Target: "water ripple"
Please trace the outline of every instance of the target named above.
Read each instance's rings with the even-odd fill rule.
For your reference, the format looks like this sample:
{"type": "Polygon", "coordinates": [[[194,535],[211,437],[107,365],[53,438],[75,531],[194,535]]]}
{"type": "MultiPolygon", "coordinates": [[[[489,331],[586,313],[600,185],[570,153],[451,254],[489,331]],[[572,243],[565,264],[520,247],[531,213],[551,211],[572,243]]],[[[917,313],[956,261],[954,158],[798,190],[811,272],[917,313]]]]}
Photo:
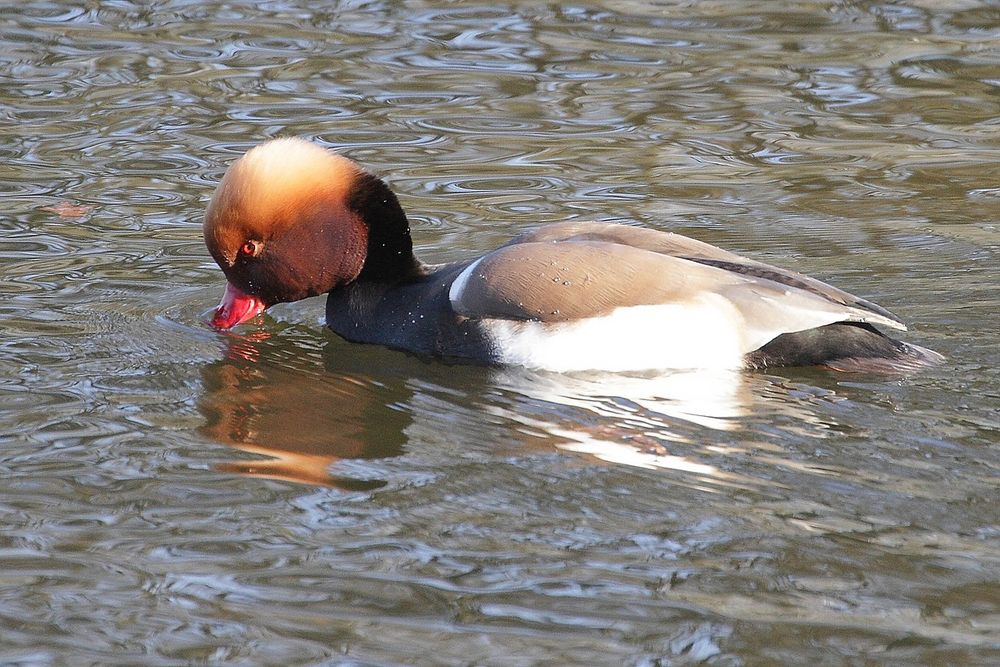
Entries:
{"type": "Polygon", "coordinates": [[[869,661],[909,664],[994,664],[997,647],[997,457],[996,180],[996,10],[976,3],[930,8],[929,3],[595,3],[580,5],[344,2],[321,8],[280,0],[251,5],[173,0],[156,5],[32,3],[5,8],[0,53],[6,135],[0,184],[6,204],[0,241],[0,457],[2,662],[119,664],[353,662],[397,665],[428,654],[445,663],[612,664],[869,661]],[[447,364],[342,341],[322,328],[323,299],[275,307],[258,325],[220,335],[204,323],[224,284],[200,237],[204,205],[228,164],[261,139],[289,134],[319,140],[385,176],[407,208],[421,256],[436,262],[472,257],[544,222],[570,219],[618,220],[681,232],[826,279],[899,311],[913,325],[907,337],[947,353],[950,364],[912,379],[845,377],[810,368],[732,377],[569,377],[447,364]]]}

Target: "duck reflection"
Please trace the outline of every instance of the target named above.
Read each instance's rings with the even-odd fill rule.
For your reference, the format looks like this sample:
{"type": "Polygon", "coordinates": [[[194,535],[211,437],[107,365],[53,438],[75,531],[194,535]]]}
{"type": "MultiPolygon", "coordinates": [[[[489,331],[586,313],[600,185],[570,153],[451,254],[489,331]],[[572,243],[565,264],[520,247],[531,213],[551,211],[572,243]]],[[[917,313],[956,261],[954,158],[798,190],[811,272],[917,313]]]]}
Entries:
{"type": "Polygon", "coordinates": [[[337,462],[346,459],[378,459],[401,455],[406,440],[405,431],[412,418],[397,406],[406,402],[407,392],[401,381],[372,382],[369,375],[356,369],[345,368],[310,370],[299,364],[282,363],[281,355],[268,356],[281,350],[273,346],[262,352],[260,347],[267,344],[266,338],[240,338],[233,335],[223,359],[207,365],[202,371],[204,391],[198,405],[207,422],[201,430],[215,440],[263,458],[223,463],[218,469],[252,476],[331,486],[348,490],[370,490],[385,485],[383,480],[364,480],[335,476],[329,471],[337,462]]]}
{"type": "Polygon", "coordinates": [[[512,423],[519,423],[545,435],[547,446],[608,464],[667,471],[679,482],[702,491],[717,492],[733,488],[764,492],[777,491],[781,485],[773,479],[776,468],[825,475],[829,472],[798,460],[794,446],[786,451],[786,444],[827,437],[839,426],[824,406],[840,400],[834,392],[771,375],[730,371],[676,371],[650,376],[619,374],[544,374],[508,369],[497,372],[491,381],[513,393],[512,401],[495,401],[488,409],[512,423]]]}
{"type": "Polygon", "coordinates": [[[509,370],[498,372],[494,379],[501,386],[508,388],[529,399],[530,404],[557,406],[564,419],[553,419],[551,412],[541,417],[523,402],[513,410],[497,407],[509,419],[534,426],[563,440],[555,446],[561,450],[589,456],[604,462],[646,468],[672,469],[712,478],[717,482],[736,481],[737,476],[688,456],[674,455],[674,445],[689,445],[703,434],[705,428],[723,432],[737,430],[755,400],[743,374],[735,371],[672,371],[668,373],[635,375],[600,373],[563,375],[526,373],[509,370]],[[568,420],[567,408],[576,412],[575,418],[568,420]]]}
{"type": "Polygon", "coordinates": [[[672,372],[658,375],[592,374],[557,374],[514,368],[489,368],[429,361],[374,346],[357,346],[332,338],[269,336],[258,331],[250,337],[228,336],[224,358],[203,368],[204,393],[198,404],[207,422],[202,431],[216,440],[256,456],[252,459],[225,463],[218,468],[246,475],[363,491],[385,486],[385,480],[357,479],[334,474],[343,460],[394,458],[409,450],[417,457],[447,448],[480,448],[491,453],[560,450],[594,462],[671,471],[722,486],[758,486],[764,482],[746,477],[730,459],[748,448],[768,447],[758,435],[744,445],[747,423],[777,420],[806,434],[824,438],[828,427],[796,389],[785,388],[782,379],[730,371],[672,372]]]}

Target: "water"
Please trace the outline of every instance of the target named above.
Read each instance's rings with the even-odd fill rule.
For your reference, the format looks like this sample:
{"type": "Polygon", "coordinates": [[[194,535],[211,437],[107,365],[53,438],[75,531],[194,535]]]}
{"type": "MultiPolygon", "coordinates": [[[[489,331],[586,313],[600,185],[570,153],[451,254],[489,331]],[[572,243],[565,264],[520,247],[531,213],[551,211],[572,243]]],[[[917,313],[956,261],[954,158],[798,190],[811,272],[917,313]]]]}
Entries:
{"type": "Polygon", "coordinates": [[[285,3],[24,3],[0,9],[0,100],[3,210],[0,240],[0,662],[7,664],[437,664],[988,665],[1000,663],[1000,335],[998,331],[1000,10],[986,2],[715,2],[534,3],[344,2],[316,10],[285,3]],[[200,218],[214,184],[234,157],[268,136],[297,135],[324,141],[386,176],[410,214],[419,251],[428,262],[466,258],[546,222],[572,218],[633,222],[686,233],[762,260],[809,273],[876,301],[913,323],[907,339],[947,354],[948,364],[910,378],[839,375],[811,368],[727,375],[675,374],[662,378],[559,375],[452,365],[344,342],[322,328],[322,299],[277,308],[263,327],[222,336],[203,325],[223,282],[200,239],[200,218]]]}

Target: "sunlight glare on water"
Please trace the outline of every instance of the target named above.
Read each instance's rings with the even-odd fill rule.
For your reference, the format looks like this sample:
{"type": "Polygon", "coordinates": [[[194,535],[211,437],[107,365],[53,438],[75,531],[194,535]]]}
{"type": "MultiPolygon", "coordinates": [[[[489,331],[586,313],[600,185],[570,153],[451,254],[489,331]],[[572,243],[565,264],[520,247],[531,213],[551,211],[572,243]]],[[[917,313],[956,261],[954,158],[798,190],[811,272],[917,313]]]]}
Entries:
{"type": "Polygon", "coordinates": [[[0,421],[0,664],[434,664],[991,665],[1000,663],[1000,335],[997,328],[1000,188],[1000,9],[977,0],[878,2],[593,2],[578,4],[346,1],[317,7],[284,2],[24,3],[0,9],[0,112],[6,128],[2,154],[0,421]],[[319,140],[384,176],[407,209],[419,255],[432,263],[469,258],[545,223],[569,219],[617,221],[684,233],[763,261],[808,273],[887,307],[912,325],[905,339],[945,353],[948,363],[909,378],[840,375],[817,369],[778,369],[765,373],[635,375],[561,374],[451,364],[343,341],[322,327],[323,299],[279,306],[255,324],[221,335],[204,324],[224,284],[201,239],[202,211],[228,163],[264,138],[291,135],[319,140]]]}

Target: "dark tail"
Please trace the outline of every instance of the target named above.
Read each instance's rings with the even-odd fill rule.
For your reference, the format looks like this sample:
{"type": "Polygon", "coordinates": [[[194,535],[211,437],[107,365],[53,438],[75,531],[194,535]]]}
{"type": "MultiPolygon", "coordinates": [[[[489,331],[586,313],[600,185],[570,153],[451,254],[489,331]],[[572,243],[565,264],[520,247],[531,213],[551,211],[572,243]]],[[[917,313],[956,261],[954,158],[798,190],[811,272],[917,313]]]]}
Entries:
{"type": "Polygon", "coordinates": [[[889,374],[907,374],[943,362],[945,357],[931,350],[890,338],[871,325],[863,323],[841,322],[800,332],[784,334],[775,338],[759,349],[747,355],[746,361],[749,368],[760,369],[771,367],[822,365],[838,371],[889,374]]]}

